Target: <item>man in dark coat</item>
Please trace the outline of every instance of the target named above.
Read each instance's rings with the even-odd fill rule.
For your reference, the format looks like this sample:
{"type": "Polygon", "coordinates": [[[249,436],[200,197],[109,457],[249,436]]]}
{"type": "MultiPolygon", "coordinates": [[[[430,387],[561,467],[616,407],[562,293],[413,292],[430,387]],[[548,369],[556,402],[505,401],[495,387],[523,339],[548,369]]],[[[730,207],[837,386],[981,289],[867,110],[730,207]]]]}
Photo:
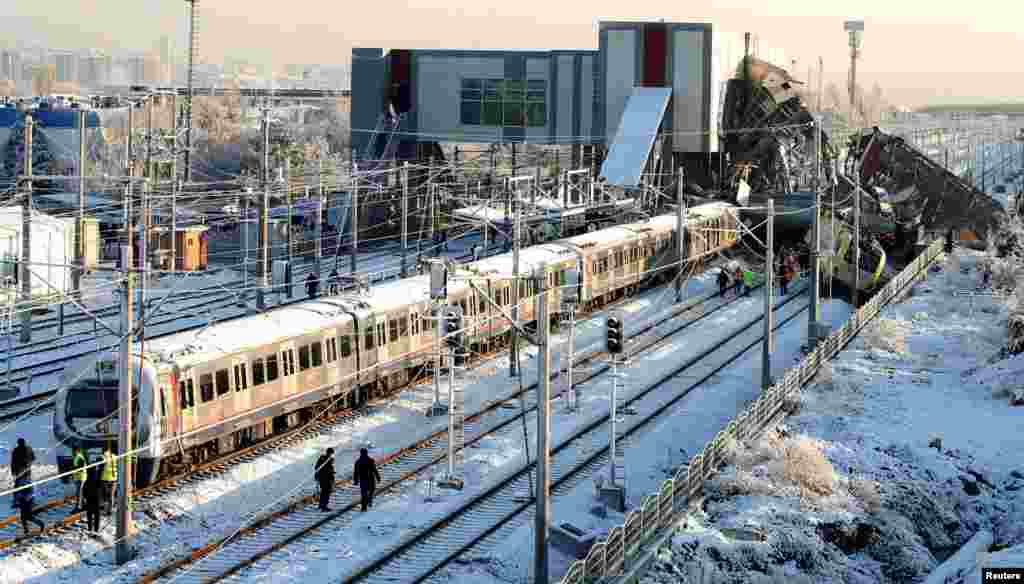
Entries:
{"type": "Polygon", "coordinates": [[[353,475],[355,483],[360,487],[361,503],[361,509],[364,513],[368,507],[372,507],[373,497],[376,486],[381,480],[379,472],[373,459],[369,456],[366,448],[362,448],[360,452],[360,456],[355,463],[353,475]]]}
{"type": "Polygon", "coordinates": [[[315,275],[311,273],[307,278],[305,283],[308,297],[311,299],[317,297],[318,287],[318,280],[315,275]]]}
{"type": "Polygon", "coordinates": [[[23,477],[31,482],[31,476],[32,464],[35,459],[33,450],[28,446],[23,438],[18,438],[16,447],[13,451],[11,457],[11,470],[12,476],[16,479],[23,477]]]}
{"type": "Polygon", "coordinates": [[[104,495],[104,490],[99,476],[99,472],[95,472],[95,469],[90,469],[88,476],[83,489],[84,501],[84,506],[87,518],[87,530],[93,533],[98,533],[100,527],[101,505],[104,495]]]}
{"type": "Polygon", "coordinates": [[[41,531],[45,529],[45,524],[34,516],[34,488],[30,480],[26,475],[23,475],[15,480],[14,487],[22,489],[14,493],[14,499],[15,507],[19,509],[21,523],[26,536],[29,532],[28,522],[35,523],[41,531]]]}
{"type": "Polygon", "coordinates": [[[335,480],[335,470],[333,464],[334,449],[329,448],[324,455],[320,456],[315,467],[315,477],[319,486],[319,509],[323,511],[330,511],[332,510],[328,507],[331,493],[333,489],[335,480]]]}
{"type": "Polygon", "coordinates": [[[729,278],[724,268],[719,271],[717,278],[717,282],[719,287],[719,297],[723,299],[726,290],[728,286],[729,278]]]}

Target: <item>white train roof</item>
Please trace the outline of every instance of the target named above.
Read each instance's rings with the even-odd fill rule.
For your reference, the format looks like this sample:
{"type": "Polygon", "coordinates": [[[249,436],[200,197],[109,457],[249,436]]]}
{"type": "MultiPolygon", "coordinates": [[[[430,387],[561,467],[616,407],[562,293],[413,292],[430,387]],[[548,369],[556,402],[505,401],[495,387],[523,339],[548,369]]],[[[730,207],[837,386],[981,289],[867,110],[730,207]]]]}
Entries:
{"type": "Polygon", "coordinates": [[[208,327],[181,332],[146,341],[145,350],[148,355],[158,355],[163,361],[172,361],[184,368],[213,359],[244,351],[248,349],[284,341],[288,339],[333,326],[339,326],[351,321],[351,317],[342,309],[346,302],[340,299],[329,298],[304,302],[276,309],[260,314],[218,323],[208,327]]]}
{"type": "Polygon", "coordinates": [[[567,238],[559,241],[580,248],[584,248],[594,246],[603,247],[626,241],[634,240],[638,237],[635,233],[621,226],[616,226],[567,238]]]}
{"type": "MultiPolygon", "coordinates": [[[[530,275],[542,264],[564,259],[568,256],[574,256],[573,252],[555,243],[547,243],[520,249],[519,275],[530,275]]],[[[491,274],[509,276],[513,275],[513,252],[507,252],[463,265],[464,270],[481,274],[491,274]]],[[[469,285],[463,281],[455,280],[449,286],[449,291],[457,291],[469,285]]]]}

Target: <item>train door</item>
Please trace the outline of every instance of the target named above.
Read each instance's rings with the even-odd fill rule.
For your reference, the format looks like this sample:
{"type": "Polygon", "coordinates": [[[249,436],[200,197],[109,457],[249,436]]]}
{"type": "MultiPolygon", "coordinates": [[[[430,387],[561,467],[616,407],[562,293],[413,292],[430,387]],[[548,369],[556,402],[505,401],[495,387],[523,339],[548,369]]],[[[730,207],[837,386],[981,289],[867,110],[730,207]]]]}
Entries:
{"type": "Polygon", "coordinates": [[[248,411],[254,407],[249,368],[247,360],[243,358],[234,358],[231,363],[232,365],[233,399],[233,410],[230,414],[235,414],[248,411]]]}
{"type": "Polygon", "coordinates": [[[180,430],[183,434],[193,430],[196,426],[196,417],[197,389],[196,385],[197,381],[194,368],[181,372],[178,379],[178,398],[180,422],[180,430]]]}
{"type": "Polygon", "coordinates": [[[279,347],[278,354],[278,361],[280,380],[281,396],[290,396],[296,394],[299,388],[298,380],[296,374],[298,370],[296,360],[296,342],[293,340],[282,343],[279,347]]]}
{"type": "Polygon", "coordinates": [[[338,387],[341,376],[339,373],[340,350],[339,341],[341,334],[338,329],[328,329],[322,338],[324,353],[324,363],[322,368],[323,384],[327,386],[331,395],[338,393],[338,387]]]}
{"type": "Polygon", "coordinates": [[[360,345],[359,384],[366,385],[375,382],[378,376],[376,365],[380,362],[378,350],[378,336],[377,325],[380,318],[373,314],[366,314],[360,319],[359,328],[360,345]]]}
{"type": "Polygon", "coordinates": [[[296,373],[297,393],[303,393],[316,389],[323,385],[323,346],[321,338],[307,338],[297,342],[297,369],[296,373]]]}
{"type": "Polygon", "coordinates": [[[176,385],[174,375],[170,373],[158,376],[159,382],[159,403],[156,407],[160,417],[160,437],[165,437],[173,435],[177,430],[177,420],[179,419],[175,402],[176,385]]]}

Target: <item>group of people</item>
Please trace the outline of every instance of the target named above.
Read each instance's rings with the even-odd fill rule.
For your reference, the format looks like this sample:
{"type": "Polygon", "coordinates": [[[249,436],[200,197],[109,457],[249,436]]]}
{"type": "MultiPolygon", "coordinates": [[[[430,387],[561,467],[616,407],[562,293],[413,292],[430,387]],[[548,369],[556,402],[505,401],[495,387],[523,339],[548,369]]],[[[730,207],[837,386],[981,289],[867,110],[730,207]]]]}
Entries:
{"type": "MultiPolygon", "coordinates": [[[[731,273],[726,267],[719,270],[717,281],[719,288],[719,298],[725,298],[727,292],[730,287],[735,287],[735,296],[747,296],[755,284],[755,273],[748,269],[744,269],[736,264],[731,273]]],[[[799,261],[795,253],[783,250],[781,261],[776,263],[777,276],[781,294],[784,296],[788,294],[788,286],[796,278],[800,271],[799,261]]]]}
{"type": "MultiPolygon", "coordinates": [[[[98,533],[100,525],[100,510],[104,499],[108,505],[108,514],[112,513],[118,475],[117,466],[117,458],[114,454],[112,445],[108,444],[103,454],[103,463],[91,466],[84,450],[78,446],[73,449],[71,481],[75,485],[77,494],[75,507],[72,513],[86,511],[87,527],[90,532],[98,533]]],[[[28,535],[30,522],[37,525],[41,531],[45,528],[45,524],[35,516],[34,486],[32,479],[32,465],[35,460],[34,452],[23,438],[19,438],[11,457],[11,470],[16,490],[13,496],[12,507],[18,509],[23,530],[28,535]]]]}
{"type": "MultiPolygon", "coordinates": [[[[305,284],[307,295],[310,299],[316,298],[319,294],[320,279],[314,273],[310,273],[305,280],[305,284]]],[[[336,295],[340,292],[341,286],[341,276],[336,268],[332,270],[327,279],[329,295],[336,295]]]]}
{"type": "MultiPolygon", "coordinates": [[[[370,457],[366,448],[362,448],[353,468],[353,481],[360,489],[361,511],[365,512],[372,506],[376,485],[382,480],[374,459],[370,457]]],[[[328,448],[324,454],[318,458],[314,468],[314,476],[319,488],[319,509],[326,512],[332,511],[329,506],[330,497],[335,485],[334,452],[333,448],[328,448]]]]}

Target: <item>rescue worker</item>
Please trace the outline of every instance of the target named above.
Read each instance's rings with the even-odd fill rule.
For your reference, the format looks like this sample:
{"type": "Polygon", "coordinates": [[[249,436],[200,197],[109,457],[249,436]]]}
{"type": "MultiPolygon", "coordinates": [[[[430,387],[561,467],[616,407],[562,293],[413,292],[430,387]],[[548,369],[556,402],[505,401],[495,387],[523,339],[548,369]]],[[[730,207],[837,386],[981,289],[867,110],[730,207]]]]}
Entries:
{"type": "Polygon", "coordinates": [[[729,279],[724,268],[719,271],[717,278],[717,282],[719,287],[719,297],[724,298],[725,293],[728,287],[729,279]]]}
{"type": "Polygon", "coordinates": [[[373,497],[376,485],[381,479],[379,472],[373,459],[369,457],[367,448],[360,449],[360,456],[355,463],[353,475],[354,481],[360,488],[361,504],[361,511],[365,512],[368,507],[372,507],[373,497]]]}
{"type": "Polygon", "coordinates": [[[45,524],[34,517],[34,489],[30,478],[23,474],[15,481],[14,488],[27,487],[14,493],[14,501],[15,505],[19,510],[21,523],[26,535],[29,533],[29,522],[35,523],[41,530],[45,529],[45,524]]]}
{"type": "Polygon", "coordinates": [[[35,459],[34,453],[31,447],[27,445],[24,438],[19,438],[16,446],[12,453],[10,466],[12,475],[16,480],[23,476],[31,482],[31,476],[32,464],[35,459]]]}
{"type": "Polygon", "coordinates": [[[104,492],[100,478],[100,473],[95,471],[98,469],[90,469],[83,491],[84,495],[84,507],[86,512],[88,532],[99,533],[100,523],[100,511],[104,492]]]}
{"type": "Polygon", "coordinates": [[[113,446],[108,443],[103,454],[104,463],[102,467],[100,478],[102,485],[104,495],[108,497],[108,513],[113,513],[118,475],[117,462],[113,452],[113,446]]]}
{"type": "Polygon", "coordinates": [[[311,273],[306,279],[305,284],[308,297],[311,299],[315,298],[317,296],[318,288],[318,281],[314,274],[311,273]]]}
{"type": "Polygon", "coordinates": [[[74,447],[72,465],[73,470],[72,479],[77,484],[77,495],[76,504],[72,513],[79,511],[83,508],[83,492],[87,476],[86,468],[88,461],[81,447],[74,447]]]}
{"type": "Polygon", "coordinates": [[[743,290],[745,282],[744,274],[741,268],[737,266],[734,272],[734,280],[736,288],[736,296],[738,297],[745,292],[743,290]]]}
{"type": "Polygon", "coordinates": [[[744,289],[744,296],[748,296],[754,284],[754,273],[749,270],[745,270],[742,275],[743,279],[744,289]]]}
{"type": "Polygon", "coordinates": [[[331,493],[333,490],[335,480],[334,457],[334,449],[328,448],[325,454],[319,457],[316,463],[314,476],[318,483],[319,487],[319,509],[323,511],[330,511],[332,510],[328,507],[331,493]]]}

